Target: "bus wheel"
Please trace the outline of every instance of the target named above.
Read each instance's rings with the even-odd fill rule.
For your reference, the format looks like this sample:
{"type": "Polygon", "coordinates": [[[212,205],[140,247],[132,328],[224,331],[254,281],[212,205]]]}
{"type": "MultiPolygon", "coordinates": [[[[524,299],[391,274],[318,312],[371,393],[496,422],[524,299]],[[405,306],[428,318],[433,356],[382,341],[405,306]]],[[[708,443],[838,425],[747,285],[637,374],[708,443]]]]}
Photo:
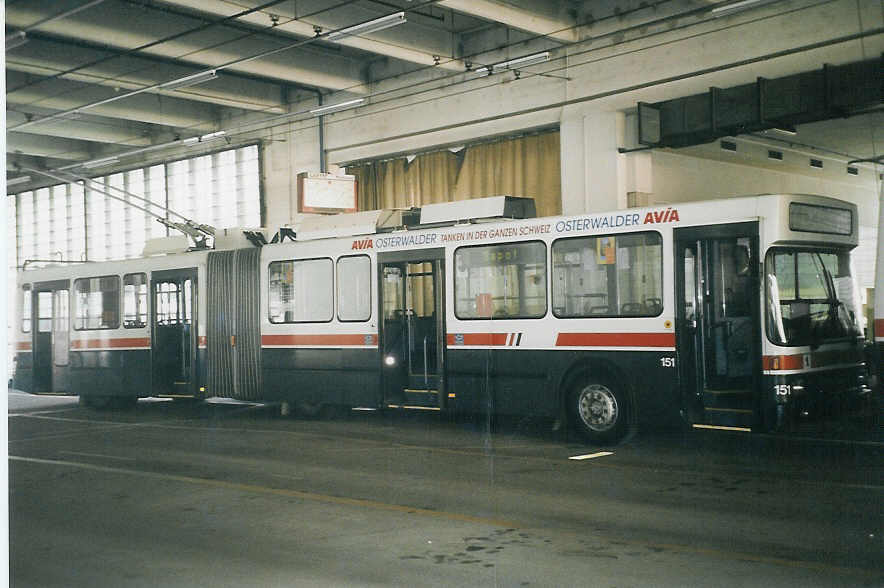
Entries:
{"type": "Polygon", "coordinates": [[[582,379],[574,387],[569,398],[569,413],[578,431],[591,442],[598,443],[612,443],[620,440],[626,432],[627,410],[626,398],[619,388],[602,379],[582,379]]]}

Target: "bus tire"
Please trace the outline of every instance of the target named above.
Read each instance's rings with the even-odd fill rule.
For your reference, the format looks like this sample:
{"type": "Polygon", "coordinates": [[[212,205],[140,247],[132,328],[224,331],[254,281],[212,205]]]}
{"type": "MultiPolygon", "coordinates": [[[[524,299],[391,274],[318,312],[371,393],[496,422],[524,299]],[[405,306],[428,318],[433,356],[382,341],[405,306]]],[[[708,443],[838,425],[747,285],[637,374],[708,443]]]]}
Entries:
{"type": "Polygon", "coordinates": [[[576,430],[591,443],[604,444],[615,443],[623,439],[628,430],[628,405],[626,393],[607,378],[590,376],[581,377],[572,385],[568,400],[568,413],[576,430]]]}

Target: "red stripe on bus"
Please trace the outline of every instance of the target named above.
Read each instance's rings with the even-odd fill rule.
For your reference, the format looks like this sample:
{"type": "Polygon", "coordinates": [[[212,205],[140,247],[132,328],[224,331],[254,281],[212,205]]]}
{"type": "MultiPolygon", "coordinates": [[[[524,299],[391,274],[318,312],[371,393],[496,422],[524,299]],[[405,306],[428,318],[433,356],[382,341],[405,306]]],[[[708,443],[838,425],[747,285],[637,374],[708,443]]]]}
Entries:
{"type": "Polygon", "coordinates": [[[675,347],[675,335],[671,333],[559,333],[556,340],[556,347],[675,347]]]}
{"type": "Polygon", "coordinates": [[[763,356],[763,370],[769,371],[786,370],[795,370],[825,367],[829,366],[860,363],[862,359],[860,352],[855,350],[836,350],[838,351],[818,352],[807,354],[763,356]],[[804,363],[807,356],[807,365],[804,363]]]}
{"type": "Polygon", "coordinates": [[[24,351],[30,351],[31,349],[31,342],[18,342],[16,346],[17,350],[24,351]]]}
{"type": "Polygon", "coordinates": [[[774,370],[795,370],[804,368],[804,361],[802,355],[779,355],[775,356],[763,356],[763,369],[767,371],[774,370]]]}
{"type": "Polygon", "coordinates": [[[309,345],[316,346],[349,346],[377,345],[377,334],[311,334],[309,335],[263,335],[261,341],[263,346],[309,345]]]}
{"type": "Polygon", "coordinates": [[[92,349],[115,348],[127,347],[134,348],[150,348],[150,338],[113,338],[91,339],[77,339],[71,341],[71,349],[92,349]]]}
{"type": "Polygon", "coordinates": [[[884,337],[884,318],[880,319],[875,319],[874,324],[874,332],[876,337],[884,337]]]}
{"type": "Polygon", "coordinates": [[[475,333],[455,334],[449,333],[447,336],[447,344],[450,346],[458,345],[477,346],[505,346],[510,333],[475,333]]]}

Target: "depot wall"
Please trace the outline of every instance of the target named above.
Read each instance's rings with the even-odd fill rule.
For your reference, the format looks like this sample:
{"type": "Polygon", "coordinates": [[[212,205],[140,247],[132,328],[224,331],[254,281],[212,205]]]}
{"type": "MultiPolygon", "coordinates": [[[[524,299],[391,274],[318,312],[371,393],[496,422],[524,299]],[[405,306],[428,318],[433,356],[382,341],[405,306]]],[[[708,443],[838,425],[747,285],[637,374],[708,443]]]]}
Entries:
{"type": "MultiPolygon", "coordinates": [[[[881,4],[839,0],[825,4],[793,0],[721,19],[691,18],[638,28],[622,37],[603,37],[590,44],[552,52],[555,59],[539,68],[527,68],[519,80],[511,72],[485,77],[434,70],[411,77],[407,75],[371,86],[370,105],[324,117],[324,148],[328,163],[337,164],[412,153],[536,128],[557,127],[561,130],[562,201],[565,214],[627,207],[630,192],[648,193],[652,199],[668,202],[759,192],[798,191],[831,194],[858,202],[865,218],[874,218],[879,190],[873,171],[858,181],[838,182],[784,169],[746,173],[753,160],[730,164],[701,157],[662,153],[623,156],[616,149],[632,146],[634,121],[625,114],[639,101],[656,101],[754,81],[758,77],[777,77],[833,64],[872,58],[884,52],[884,35],[813,48],[822,41],[853,35],[882,24],[881,4]],[[529,72],[542,70],[549,76],[531,76],[529,72]]],[[[264,188],[268,225],[287,223],[297,208],[296,173],[320,170],[318,118],[275,128],[262,137],[265,160],[264,188]]],[[[543,47],[537,41],[496,56],[502,59],[529,53],[543,47]]]]}

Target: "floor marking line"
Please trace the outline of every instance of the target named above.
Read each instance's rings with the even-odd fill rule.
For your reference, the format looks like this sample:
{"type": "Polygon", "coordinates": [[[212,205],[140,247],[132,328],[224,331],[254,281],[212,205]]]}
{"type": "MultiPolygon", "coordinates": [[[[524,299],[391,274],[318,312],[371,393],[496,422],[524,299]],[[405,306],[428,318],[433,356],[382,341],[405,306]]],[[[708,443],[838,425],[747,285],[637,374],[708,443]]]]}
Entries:
{"type": "Polygon", "coordinates": [[[699,429],[719,430],[726,431],[751,432],[750,428],[743,427],[729,426],[714,425],[700,424],[692,424],[692,428],[699,429]]]}
{"type": "MultiPolygon", "coordinates": [[[[516,529],[531,530],[528,526],[509,521],[411,507],[367,500],[332,496],[301,491],[171,474],[113,467],[84,463],[9,455],[8,460],[83,469],[118,474],[126,474],[155,479],[170,480],[225,489],[297,498],[330,504],[357,507],[437,518],[516,529]]],[[[862,568],[851,568],[804,560],[796,560],[686,545],[635,541],[616,539],[624,544],[665,549],[677,553],[689,553],[734,561],[746,561],[792,568],[805,569],[856,576],[879,578],[881,571],[862,568]]],[[[562,534],[571,534],[568,530],[562,534]]]]}
{"type": "Polygon", "coordinates": [[[135,461],[136,458],[132,457],[118,456],[102,454],[94,453],[79,452],[67,451],[61,451],[60,454],[72,455],[90,457],[95,457],[105,459],[109,459],[125,461],[135,461]]]}
{"type": "Polygon", "coordinates": [[[613,452],[607,451],[603,451],[594,453],[572,456],[567,459],[572,460],[584,460],[593,459],[606,456],[613,455],[613,452]]]}
{"type": "Polygon", "coordinates": [[[8,416],[11,417],[33,417],[74,411],[78,410],[78,407],[69,408],[46,410],[37,411],[19,412],[9,413],[8,416]]]}
{"type": "Polygon", "coordinates": [[[516,522],[420,508],[386,503],[363,499],[340,497],[302,491],[196,477],[98,465],[89,463],[47,459],[10,455],[8,460],[83,469],[118,474],[125,474],[154,479],[170,480],[224,489],[296,498],[345,506],[358,507],[438,518],[506,528],[519,528],[516,522]]]}

